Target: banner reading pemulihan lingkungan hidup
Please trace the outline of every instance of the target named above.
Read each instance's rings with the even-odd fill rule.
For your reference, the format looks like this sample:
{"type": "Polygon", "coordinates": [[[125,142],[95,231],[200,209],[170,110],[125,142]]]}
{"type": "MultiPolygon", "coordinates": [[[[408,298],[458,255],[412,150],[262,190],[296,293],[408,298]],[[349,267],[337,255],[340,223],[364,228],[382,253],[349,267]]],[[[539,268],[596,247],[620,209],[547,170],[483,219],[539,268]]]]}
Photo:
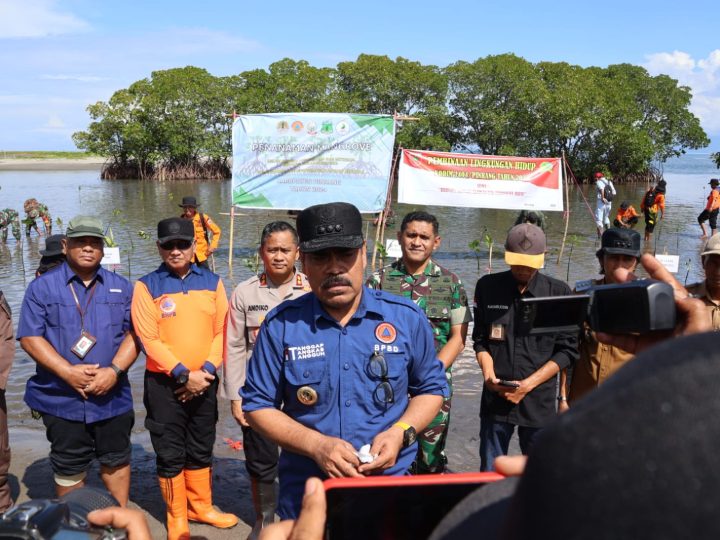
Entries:
{"type": "Polygon", "coordinates": [[[351,202],[362,212],[377,212],[384,208],[390,172],[395,134],[395,125],[392,116],[330,113],[276,113],[238,116],[233,125],[232,205],[246,208],[299,210],[312,205],[337,201],[351,202]]]}
{"type": "Polygon", "coordinates": [[[563,211],[562,174],[562,160],[558,158],[531,158],[423,151],[403,149],[400,161],[398,184],[398,202],[409,204],[501,209],[563,211]]]}

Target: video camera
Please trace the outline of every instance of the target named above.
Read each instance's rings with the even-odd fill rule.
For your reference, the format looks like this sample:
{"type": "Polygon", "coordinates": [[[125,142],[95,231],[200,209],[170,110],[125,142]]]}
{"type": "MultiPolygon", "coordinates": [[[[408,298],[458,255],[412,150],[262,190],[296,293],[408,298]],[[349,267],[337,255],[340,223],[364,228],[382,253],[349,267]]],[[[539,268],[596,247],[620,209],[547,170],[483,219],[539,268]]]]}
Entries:
{"type": "Polygon", "coordinates": [[[28,501],[11,508],[0,518],[0,540],[91,540],[124,540],[128,537],[124,529],[100,528],[91,525],[87,520],[87,516],[90,511],[118,505],[114,497],[102,490],[90,487],[85,487],[72,491],[57,500],[40,499],[28,501]]]}
{"type": "Polygon", "coordinates": [[[676,310],[672,286],[663,282],[652,280],[638,280],[620,284],[602,285],[589,288],[585,294],[551,297],[521,298],[518,302],[515,324],[517,335],[532,335],[579,330],[585,322],[596,332],[620,334],[642,334],[652,331],[673,329],[676,324],[676,310]]]}

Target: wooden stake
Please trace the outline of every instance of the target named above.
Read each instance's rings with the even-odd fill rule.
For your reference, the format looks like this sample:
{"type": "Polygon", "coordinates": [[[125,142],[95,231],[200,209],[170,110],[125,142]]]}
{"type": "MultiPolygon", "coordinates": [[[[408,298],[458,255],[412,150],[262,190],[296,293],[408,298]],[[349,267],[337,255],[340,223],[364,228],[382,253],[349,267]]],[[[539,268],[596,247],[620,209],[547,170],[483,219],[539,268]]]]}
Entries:
{"type": "Polygon", "coordinates": [[[235,214],[234,209],[234,205],[232,205],[230,211],[230,222],[229,245],[229,256],[228,260],[229,268],[229,275],[232,279],[232,270],[233,252],[234,230],[234,218],[235,214]]]}
{"type": "Polygon", "coordinates": [[[560,250],[558,255],[557,264],[559,264],[563,253],[567,235],[569,224],[570,211],[569,198],[569,183],[567,180],[569,179],[569,175],[567,175],[565,169],[567,165],[564,151],[563,149],[562,154],[563,173],[566,175],[565,188],[565,210],[564,214],[565,220],[565,224],[563,236],[560,250]]]}

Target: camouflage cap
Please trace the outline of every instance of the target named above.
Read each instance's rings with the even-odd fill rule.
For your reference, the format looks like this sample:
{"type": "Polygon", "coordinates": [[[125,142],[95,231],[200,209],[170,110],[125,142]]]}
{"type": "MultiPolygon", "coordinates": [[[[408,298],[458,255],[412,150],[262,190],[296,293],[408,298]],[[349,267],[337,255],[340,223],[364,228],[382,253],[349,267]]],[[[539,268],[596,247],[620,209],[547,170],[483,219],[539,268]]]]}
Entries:
{"type": "Polygon", "coordinates": [[[104,240],[105,236],[102,223],[99,218],[92,216],[79,215],[71,219],[66,230],[66,236],[69,238],[75,238],[88,236],[102,238],[104,240]]]}

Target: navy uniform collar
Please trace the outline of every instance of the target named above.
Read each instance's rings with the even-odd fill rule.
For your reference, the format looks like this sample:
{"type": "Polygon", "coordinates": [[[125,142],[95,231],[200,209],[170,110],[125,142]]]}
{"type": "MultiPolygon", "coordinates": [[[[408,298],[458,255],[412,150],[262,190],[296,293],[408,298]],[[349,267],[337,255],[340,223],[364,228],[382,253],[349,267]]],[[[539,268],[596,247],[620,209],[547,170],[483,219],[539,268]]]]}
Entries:
{"type": "MultiPolygon", "coordinates": [[[[160,265],[156,271],[161,274],[165,277],[174,277],[178,279],[183,279],[168,268],[164,262],[160,264],[160,265]]],[[[189,271],[187,275],[189,275],[192,273],[199,275],[202,273],[195,263],[191,263],[189,271]]]]}
{"type": "MultiPolygon", "coordinates": [[[[77,275],[70,267],[66,260],[62,265],[59,271],[63,272],[63,278],[65,283],[68,284],[72,281],[75,281],[85,286],[84,282],[77,275]]],[[[104,283],[103,269],[99,264],[95,274],[91,280],[91,284],[96,278],[99,282],[104,283]]]]}

